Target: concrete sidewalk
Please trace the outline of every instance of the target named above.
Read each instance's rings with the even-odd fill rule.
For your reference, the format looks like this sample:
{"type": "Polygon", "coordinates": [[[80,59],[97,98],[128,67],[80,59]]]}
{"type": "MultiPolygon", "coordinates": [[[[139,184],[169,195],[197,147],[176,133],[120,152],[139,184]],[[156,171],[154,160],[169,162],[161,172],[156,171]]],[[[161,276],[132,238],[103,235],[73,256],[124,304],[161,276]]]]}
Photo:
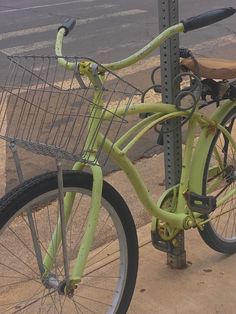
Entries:
{"type": "MultiPolygon", "coordinates": [[[[133,189],[122,171],[118,171],[110,174],[105,179],[115,187],[125,199],[134,217],[138,232],[140,250],[138,278],[134,295],[128,313],[131,314],[147,314],[151,313],[164,314],[197,314],[201,313],[208,314],[232,314],[236,313],[236,254],[231,256],[225,256],[210,249],[202,240],[196,230],[191,230],[185,233],[186,241],[187,263],[188,267],[183,270],[174,270],[169,268],[166,264],[166,254],[155,249],[151,244],[150,229],[150,217],[143,209],[133,189]]],[[[164,189],[164,173],[163,154],[159,154],[147,159],[143,159],[135,163],[137,167],[154,198],[158,199],[164,189]]],[[[2,183],[0,189],[0,193],[4,195],[5,187],[5,145],[0,143],[1,150],[0,159],[0,171],[2,179],[2,183]]]]}
{"type": "MultiPolygon", "coordinates": [[[[211,249],[204,243],[196,230],[191,230],[186,233],[187,268],[183,270],[174,270],[169,268],[166,264],[166,254],[155,249],[152,245],[150,241],[150,218],[142,208],[135,194],[121,170],[106,177],[106,180],[110,182],[122,195],[128,204],[134,216],[135,222],[138,228],[140,252],[138,277],[135,291],[131,305],[128,313],[133,314],[155,313],[168,314],[185,314],[189,313],[193,314],[198,313],[210,314],[217,313],[232,314],[236,313],[236,254],[231,256],[226,256],[216,252],[211,249]]],[[[157,199],[163,190],[163,154],[148,159],[144,159],[136,163],[137,167],[141,174],[145,177],[145,181],[151,192],[157,199]]]]}

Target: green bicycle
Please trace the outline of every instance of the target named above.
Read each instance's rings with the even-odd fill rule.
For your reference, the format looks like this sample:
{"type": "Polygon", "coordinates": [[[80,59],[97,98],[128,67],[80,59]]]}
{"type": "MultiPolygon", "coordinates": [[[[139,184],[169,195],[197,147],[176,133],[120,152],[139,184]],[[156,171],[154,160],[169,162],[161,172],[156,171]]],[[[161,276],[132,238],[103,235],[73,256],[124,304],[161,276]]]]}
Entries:
{"type": "Polygon", "coordinates": [[[177,97],[175,105],[158,102],[140,102],[142,92],[112,72],[129,66],[142,59],[173,35],[202,27],[232,15],[236,10],[231,8],[212,11],[189,19],[167,29],[137,53],[121,61],[102,65],[88,58],[63,57],[62,52],[63,39],[75,25],[74,19],[67,20],[59,29],[56,42],[56,57],[40,56],[11,57],[9,74],[1,96],[0,126],[2,138],[40,154],[57,157],[59,171],[47,173],[24,182],[3,197],[0,202],[0,277],[0,313],[126,313],[134,291],[138,265],[138,248],[136,231],[132,215],[120,194],[104,180],[100,165],[110,157],[126,174],[143,206],[152,215],[152,242],[168,242],[175,246],[175,238],[179,231],[198,228],[203,240],[214,250],[228,254],[236,252],[235,200],[236,190],[235,128],[236,106],[235,83],[227,83],[228,88],[216,96],[210,82],[226,84],[225,79],[236,77],[236,73],[229,65],[222,77],[210,77],[201,84],[199,76],[205,74],[203,65],[193,60],[182,62],[189,71],[190,85],[182,91],[184,95],[192,95],[192,104],[182,107],[182,97],[177,97]],[[164,192],[157,202],[153,199],[139,174],[127,155],[131,148],[154,126],[176,118],[188,124],[187,136],[180,183],[164,192]],[[199,99],[203,92],[219,103],[210,117],[202,113],[199,99]],[[126,117],[146,112],[151,113],[123,133],[121,128],[126,125],[126,117]],[[72,171],[61,171],[60,159],[76,160],[72,171]],[[196,129],[200,127],[201,133],[195,142],[196,129]],[[85,167],[90,167],[90,173],[82,172],[85,167]],[[213,78],[222,79],[224,82],[214,82],[213,78]]]}

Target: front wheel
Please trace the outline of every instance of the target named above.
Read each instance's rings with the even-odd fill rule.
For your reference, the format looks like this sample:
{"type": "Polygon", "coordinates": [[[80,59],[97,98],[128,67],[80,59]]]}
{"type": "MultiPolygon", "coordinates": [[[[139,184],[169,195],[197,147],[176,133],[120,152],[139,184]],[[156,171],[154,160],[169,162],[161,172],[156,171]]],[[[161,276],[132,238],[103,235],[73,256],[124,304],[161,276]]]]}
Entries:
{"type": "MultiPolygon", "coordinates": [[[[236,188],[236,152],[233,145],[225,135],[219,130],[218,130],[211,143],[205,166],[202,187],[202,194],[215,196],[218,203],[231,191],[236,188]]],[[[222,253],[231,254],[236,252],[236,193],[234,192],[228,199],[220,204],[214,211],[203,218],[211,220],[205,224],[203,230],[199,230],[204,241],[213,249],[222,253]]],[[[234,139],[236,138],[236,110],[234,107],[222,121],[221,125],[224,126],[234,139]]]]}
{"type": "MultiPolygon", "coordinates": [[[[67,297],[60,289],[49,287],[41,277],[38,267],[27,214],[30,210],[32,215],[42,256],[46,253],[58,220],[58,189],[56,173],[50,173],[32,179],[19,186],[2,199],[0,205],[0,291],[0,313],[122,313],[126,313],[131,300],[135,285],[138,262],[138,248],[136,231],[132,217],[126,204],[117,191],[107,183],[103,182],[102,204],[93,244],[87,260],[86,267],[81,281],[75,290],[73,296],[67,297]]],[[[69,258],[69,271],[73,267],[84,232],[89,209],[93,179],[91,175],[72,171],[63,173],[64,188],[65,192],[75,192],[75,198],[70,218],[67,224],[67,249],[69,258]]],[[[64,281],[63,257],[61,245],[54,259],[50,275],[50,279],[58,282],[60,288],[64,281]]]]}

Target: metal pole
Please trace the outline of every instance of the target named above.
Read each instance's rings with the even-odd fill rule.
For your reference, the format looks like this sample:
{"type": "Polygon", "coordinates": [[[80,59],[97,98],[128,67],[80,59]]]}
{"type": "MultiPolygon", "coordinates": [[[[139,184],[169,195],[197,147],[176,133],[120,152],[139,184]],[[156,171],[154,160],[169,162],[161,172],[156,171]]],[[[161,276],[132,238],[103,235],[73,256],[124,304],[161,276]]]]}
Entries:
{"type": "MultiPolygon", "coordinates": [[[[168,188],[178,183],[180,179],[181,168],[182,164],[182,151],[181,128],[176,129],[180,121],[178,119],[167,122],[163,128],[165,132],[174,128],[175,128],[175,132],[165,133],[164,136],[164,147],[166,187],[168,188]]],[[[175,77],[179,72],[179,36],[176,35],[164,43],[161,48],[161,71],[162,93],[162,101],[168,103],[173,103],[178,90],[178,86],[174,86],[173,81],[175,77]]],[[[179,20],[178,13],[178,0],[159,0],[159,28],[160,32],[172,25],[176,24],[179,20]]],[[[174,268],[182,268],[186,266],[186,254],[184,244],[184,232],[180,232],[176,238],[175,247],[170,243],[168,252],[167,253],[167,264],[174,268]]]]}

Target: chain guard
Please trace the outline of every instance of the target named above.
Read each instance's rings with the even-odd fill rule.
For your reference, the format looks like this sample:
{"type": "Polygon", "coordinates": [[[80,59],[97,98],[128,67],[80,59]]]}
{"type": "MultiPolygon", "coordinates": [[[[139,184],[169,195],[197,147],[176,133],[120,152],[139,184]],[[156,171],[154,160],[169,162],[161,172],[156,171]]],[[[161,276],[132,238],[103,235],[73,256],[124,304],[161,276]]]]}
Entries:
{"type": "MultiPolygon", "coordinates": [[[[169,224],[155,217],[152,217],[152,232],[156,232],[158,233],[158,237],[162,239],[164,241],[169,241],[173,240],[180,231],[180,229],[171,227],[169,224]]],[[[178,196],[179,184],[177,185],[172,187],[164,192],[158,202],[157,206],[161,208],[163,210],[174,213],[176,209],[178,196]]]]}

